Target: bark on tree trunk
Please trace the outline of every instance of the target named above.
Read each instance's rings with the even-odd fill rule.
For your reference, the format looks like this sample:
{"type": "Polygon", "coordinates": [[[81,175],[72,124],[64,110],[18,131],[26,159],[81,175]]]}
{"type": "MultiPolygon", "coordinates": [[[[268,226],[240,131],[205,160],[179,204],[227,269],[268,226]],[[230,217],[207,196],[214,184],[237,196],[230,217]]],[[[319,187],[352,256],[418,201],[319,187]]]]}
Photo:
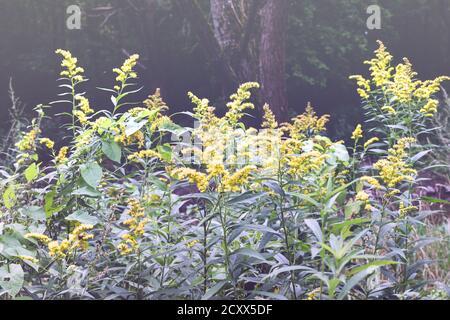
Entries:
{"type": "Polygon", "coordinates": [[[268,0],[265,5],[261,10],[261,33],[259,53],[259,74],[261,85],[261,98],[270,105],[278,121],[288,121],[288,107],[285,71],[285,30],[287,15],[287,0],[268,0]]]}

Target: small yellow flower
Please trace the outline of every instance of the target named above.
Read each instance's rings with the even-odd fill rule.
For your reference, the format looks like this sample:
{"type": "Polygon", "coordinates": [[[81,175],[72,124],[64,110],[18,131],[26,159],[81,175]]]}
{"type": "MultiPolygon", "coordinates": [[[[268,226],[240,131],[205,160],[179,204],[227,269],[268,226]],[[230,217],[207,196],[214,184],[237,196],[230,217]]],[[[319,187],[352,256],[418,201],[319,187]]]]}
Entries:
{"type": "Polygon", "coordinates": [[[379,141],[379,138],[375,137],[370,139],[364,144],[364,149],[366,149],[373,144],[379,141]]]}
{"type": "Polygon", "coordinates": [[[360,191],[356,196],[355,200],[358,201],[362,202],[366,202],[369,201],[370,197],[365,191],[360,191]]]}
{"type": "Polygon", "coordinates": [[[352,139],[356,141],[357,141],[363,137],[363,132],[361,124],[360,125],[359,123],[352,134],[352,139]]]}
{"type": "Polygon", "coordinates": [[[34,233],[29,233],[25,235],[25,238],[29,239],[33,239],[43,243],[46,244],[47,244],[52,240],[47,236],[42,234],[34,233]]]}
{"type": "Polygon", "coordinates": [[[51,140],[47,138],[42,138],[39,140],[40,144],[44,145],[49,149],[53,149],[54,145],[54,142],[51,140]]]}
{"type": "Polygon", "coordinates": [[[67,147],[62,147],[59,152],[56,158],[55,159],[57,163],[64,163],[67,158],[67,154],[69,150],[69,148],[67,147]]]}

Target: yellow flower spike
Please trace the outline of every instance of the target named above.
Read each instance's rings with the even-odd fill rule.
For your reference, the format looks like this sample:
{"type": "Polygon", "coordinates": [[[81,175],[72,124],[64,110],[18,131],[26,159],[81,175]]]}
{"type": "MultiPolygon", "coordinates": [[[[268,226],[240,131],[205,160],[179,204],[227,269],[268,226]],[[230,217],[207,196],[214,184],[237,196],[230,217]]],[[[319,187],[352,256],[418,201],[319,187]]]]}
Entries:
{"type": "Polygon", "coordinates": [[[35,128],[26,133],[25,133],[21,141],[19,141],[16,145],[17,148],[21,151],[35,151],[36,149],[36,140],[37,136],[41,133],[41,129],[35,128]]]}
{"type": "Polygon", "coordinates": [[[264,115],[263,117],[264,121],[262,124],[262,128],[267,129],[276,129],[278,126],[278,124],[273,113],[268,104],[263,105],[264,115]]]}
{"type": "Polygon", "coordinates": [[[137,78],[137,75],[133,70],[136,65],[139,58],[139,55],[135,54],[126,59],[125,61],[121,67],[119,68],[115,68],[114,67],[113,72],[117,74],[116,81],[123,84],[129,79],[137,78]]]}
{"type": "Polygon", "coordinates": [[[55,159],[58,164],[61,163],[65,162],[66,158],[67,160],[67,156],[69,149],[70,148],[66,147],[67,146],[61,148],[56,158],[55,159]]]}
{"type": "Polygon", "coordinates": [[[417,171],[411,168],[405,161],[408,156],[406,149],[410,148],[411,144],[417,141],[413,138],[403,138],[398,141],[396,145],[388,151],[389,154],[387,158],[379,160],[378,162],[374,164],[374,168],[380,172],[381,178],[386,185],[390,188],[395,188],[399,184],[403,182],[412,182],[417,171]]]}
{"type": "Polygon", "coordinates": [[[376,137],[369,139],[364,145],[364,149],[366,149],[373,144],[377,142],[379,142],[379,138],[377,137],[376,137]]]}
{"type": "Polygon", "coordinates": [[[77,62],[78,62],[77,58],[73,57],[71,53],[68,51],[60,49],[59,49],[54,52],[62,56],[63,58],[61,65],[64,69],[61,73],[61,76],[69,78],[72,82],[78,83],[84,80],[83,76],[84,70],[83,68],[77,66],[77,62]]]}
{"type": "Polygon", "coordinates": [[[94,111],[95,110],[91,109],[89,100],[83,96],[79,95],[78,94],[75,98],[75,100],[79,102],[79,107],[82,112],[87,115],[94,113],[94,111]]]}
{"type": "Polygon", "coordinates": [[[358,124],[356,128],[352,134],[352,138],[354,141],[358,141],[359,139],[363,138],[363,132],[361,124],[358,124]]]}
{"type": "Polygon", "coordinates": [[[25,235],[25,238],[29,239],[33,239],[45,244],[47,244],[52,240],[47,236],[42,234],[34,233],[29,233],[25,235]]]}
{"type": "Polygon", "coordinates": [[[377,87],[382,87],[390,81],[392,77],[392,73],[395,69],[389,66],[393,58],[391,54],[387,51],[385,46],[381,41],[377,41],[379,46],[379,48],[375,51],[376,57],[370,61],[366,61],[363,63],[370,65],[370,69],[372,77],[374,82],[377,87]]]}
{"type": "Polygon", "coordinates": [[[39,140],[40,144],[41,144],[45,146],[49,149],[53,149],[54,145],[54,141],[53,141],[48,138],[42,138],[39,140]]]}
{"type": "Polygon", "coordinates": [[[373,177],[368,176],[364,176],[359,179],[363,182],[365,182],[376,189],[381,189],[381,185],[377,179],[373,177]]]}
{"type": "Polygon", "coordinates": [[[356,201],[365,202],[369,201],[370,198],[369,193],[368,195],[365,191],[362,191],[358,192],[358,193],[355,198],[356,201]]]}
{"type": "Polygon", "coordinates": [[[251,94],[250,89],[255,88],[260,88],[259,84],[255,82],[250,82],[242,84],[238,89],[236,93],[230,96],[231,102],[227,104],[229,110],[226,114],[225,117],[232,128],[237,125],[236,124],[240,121],[244,114],[243,112],[247,109],[254,109],[254,105],[249,102],[244,101],[251,99],[251,94]]]}

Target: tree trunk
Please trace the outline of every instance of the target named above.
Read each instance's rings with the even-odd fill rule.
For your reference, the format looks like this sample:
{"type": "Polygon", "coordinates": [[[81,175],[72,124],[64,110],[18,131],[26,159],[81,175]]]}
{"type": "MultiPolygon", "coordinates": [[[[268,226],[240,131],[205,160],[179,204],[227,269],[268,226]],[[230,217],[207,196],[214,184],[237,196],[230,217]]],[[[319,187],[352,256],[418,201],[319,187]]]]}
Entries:
{"type": "Polygon", "coordinates": [[[222,93],[230,92],[239,84],[250,81],[259,81],[262,86],[259,102],[261,114],[263,103],[269,103],[278,120],[283,121],[288,118],[285,73],[285,24],[287,17],[286,7],[289,0],[210,0],[210,16],[212,23],[210,24],[200,8],[196,0],[174,0],[175,7],[179,9],[179,13],[187,19],[198,36],[200,42],[210,58],[218,67],[216,71],[221,80],[222,93]]]}
{"type": "Polygon", "coordinates": [[[261,10],[261,32],[259,52],[259,80],[261,83],[261,98],[270,105],[278,121],[288,121],[288,107],[285,71],[285,46],[285,31],[287,16],[287,0],[268,0],[265,5],[261,10]]]}

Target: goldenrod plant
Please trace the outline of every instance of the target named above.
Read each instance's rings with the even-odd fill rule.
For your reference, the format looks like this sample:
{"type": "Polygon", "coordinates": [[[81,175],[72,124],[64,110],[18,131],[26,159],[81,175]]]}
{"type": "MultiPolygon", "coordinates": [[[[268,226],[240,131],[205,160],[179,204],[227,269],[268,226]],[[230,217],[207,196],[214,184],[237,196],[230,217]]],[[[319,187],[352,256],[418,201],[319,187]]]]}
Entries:
{"type": "Polygon", "coordinates": [[[133,55],[112,72],[117,75],[114,89],[100,88],[111,95],[111,111],[93,107],[83,90],[87,83],[84,71],[69,51],[57,50],[62,57],[62,95],[71,98],[50,104],[71,118],[67,126],[72,135],[60,148],[46,135],[40,123],[46,115],[43,105],[36,108],[38,114],[16,145],[16,162],[6,168],[0,189],[2,195],[0,211],[0,298],[63,299],[291,299],[295,300],[370,299],[405,299],[444,296],[441,288],[428,283],[422,267],[433,262],[421,260],[420,249],[440,239],[421,239],[410,237],[432,212],[422,210],[420,198],[415,193],[423,167],[417,165],[423,154],[417,135],[428,133],[428,120],[437,112],[434,96],[445,77],[423,82],[415,79],[411,64],[406,61],[395,69],[389,65],[393,59],[381,43],[374,59],[370,61],[371,80],[356,76],[371,128],[359,124],[351,138],[354,145],[348,149],[343,141],[334,141],[325,135],[329,115],[317,115],[311,103],[289,123],[278,123],[269,106],[265,104],[262,130],[247,127],[244,122],[247,110],[255,108],[251,98],[259,83],[243,83],[231,97],[223,117],[218,116],[208,100],[189,93],[194,109],[189,115],[198,125],[184,128],[173,121],[159,90],[139,105],[130,102],[131,97],[142,89],[136,87],[138,55],[133,55]],[[46,163],[38,156],[51,153],[53,160],[46,163]]]}

